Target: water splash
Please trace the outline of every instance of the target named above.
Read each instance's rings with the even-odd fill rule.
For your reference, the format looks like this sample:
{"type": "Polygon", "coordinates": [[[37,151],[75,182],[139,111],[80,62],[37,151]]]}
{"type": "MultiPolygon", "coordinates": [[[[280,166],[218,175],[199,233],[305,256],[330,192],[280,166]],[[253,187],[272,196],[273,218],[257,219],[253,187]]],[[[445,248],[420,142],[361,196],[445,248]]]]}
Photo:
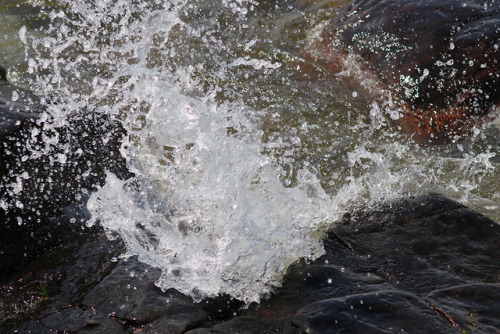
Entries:
{"type": "Polygon", "coordinates": [[[148,124],[140,132],[154,134],[128,152],[137,177],[132,181],[123,182],[109,174],[107,184],[90,198],[88,207],[107,229],[118,232],[128,246],[129,254],[138,254],[140,260],[164,270],[157,284],[164,289],[172,287],[198,298],[226,293],[249,303],[258,300],[278,285],[289,264],[301,257],[314,258],[322,254],[321,237],[332,217],[327,204],[331,203],[314,176],[302,170],[299,187],[287,188],[280,183],[280,168],[267,156],[261,154],[261,145],[256,134],[252,133],[228,136],[227,130],[230,125],[235,129],[240,129],[226,118],[234,112],[242,112],[243,105],[217,106],[205,101],[178,95],[177,91],[167,92],[161,80],[158,88],[166,98],[165,103],[151,106],[147,116],[148,124]]]}
{"type": "Polygon", "coordinates": [[[27,48],[27,72],[37,93],[42,96],[57,97],[58,104],[49,104],[48,112],[63,125],[67,113],[90,107],[121,119],[130,136],[121,149],[136,177],[124,182],[109,173],[105,185],[91,197],[87,205],[93,216],[88,225],[101,223],[110,238],[121,237],[127,244],[127,255],[139,255],[140,260],[163,269],[157,284],[163,289],[175,288],[198,299],[225,293],[249,303],[260,299],[278,286],[288,266],[301,257],[314,259],[323,253],[321,239],[330,224],[356,203],[374,203],[400,196],[432,191],[440,192],[500,217],[498,205],[498,150],[488,131],[480,132],[468,143],[438,148],[421,147],[405,142],[393,129],[394,109],[387,110],[369,97],[369,80],[361,86],[350,87],[343,78],[326,80],[305,69],[300,49],[310,44],[310,37],[333,12],[317,8],[310,11],[285,4],[272,6],[252,1],[189,2],[183,1],[99,1],[71,1],[50,11],[50,23],[42,37],[23,29],[20,35],[27,48]]]}

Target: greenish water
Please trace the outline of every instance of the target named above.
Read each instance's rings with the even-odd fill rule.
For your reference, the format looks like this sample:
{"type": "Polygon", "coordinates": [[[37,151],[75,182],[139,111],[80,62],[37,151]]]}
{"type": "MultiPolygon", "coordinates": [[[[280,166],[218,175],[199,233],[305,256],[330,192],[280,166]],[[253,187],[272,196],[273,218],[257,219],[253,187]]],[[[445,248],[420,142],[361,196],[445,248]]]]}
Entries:
{"type": "Polygon", "coordinates": [[[500,157],[497,126],[492,122],[463,143],[423,148],[403,137],[366,90],[348,77],[329,75],[307,59],[322,28],[345,1],[150,1],[99,1],[90,2],[3,2],[0,6],[0,19],[10,24],[1,26],[0,63],[9,68],[10,80],[43,96],[56,96],[60,102],[48,111],[64,120],[65,113],[89,106],[121,118],[130,135],[130,142],[123,152],[137,176],[134,180],[122,182],[110,175],[107,184],[89,201],[89,209],[111,234],[118,233],[127,243],[129,254],[138,254],[142,261],[164,269],[158,285],[163,288],[173,287],[199,298],[225,292],[248,302],[257,300],[277,285],[289,264],[301,257],[313,258],[322,254],[321,238],[330,225],[351,208],[404,196],[438,192],[457,200],[500,222],[500,157]]]}

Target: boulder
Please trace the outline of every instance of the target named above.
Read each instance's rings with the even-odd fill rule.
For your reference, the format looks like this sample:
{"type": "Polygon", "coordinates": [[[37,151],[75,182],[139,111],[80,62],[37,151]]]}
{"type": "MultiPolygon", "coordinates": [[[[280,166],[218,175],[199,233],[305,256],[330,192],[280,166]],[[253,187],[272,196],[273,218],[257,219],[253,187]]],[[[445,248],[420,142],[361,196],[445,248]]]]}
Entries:
{"type": "Polygon", "coordinates": [[[499,252],[500,225],[454,201],[439,195],[429,195],[413,198],[406,198],[372,207],[354,209],[333,225],[324,240],[326,254],[311,263],[300,261],[289,268],[281,288],[268,298],[245,309],[241,303],[224,296],[195,304],[191,298],[171,289],[163,292],[153,284],[161,271],[139,262],[137,258],[119,259],[124,249],[119,240],[112,242],[99,235],[89,235],[84,238],[60,245],[46,252],[0,289],[0,332],[12,333],[16,331],[45,333],[66,331],[76,333],[120,332],[131,333],[335,333],[339,332],[360,333],[431,333],[455,333],[464,331],[474,333],[495,333],[500,331],[499,312],[500,275],[499,252]]]}
{"type": "Polygon", "coordinates": [[[455,286],[448,288],[433,291],[424,298],[434,305],[439,305],[443,313],[448,314],[451,319],[455,319],[457,326],[467,332],[475,333],[480,331],[486,333],[498,333],[500,326],[500,283],[474,283],[455,286]]]}
{"type": "Polygon", "coordinates": [[[394,333],[402,330],[409,333],[452,333],[458,330],[469,330],[475,324],[473,333],[490,333],[500,330],[500,325],[495,298],[500,284],[500,243],[500,225],[493,221],[453,200],[435,194],[413,198],[405,198],[365,209],[359,208],[345,215],[342,220],[334,224],[324,242],[326,254],[312,263],[297,263],[289,269],[282,287],[273,296],[257,305],[253,305],[242,314],[258,317],[277,318],[292,316],[292,324],[304,331],[314,333],[342,332],[357,333],[394,333]]]}
{"type": "Polygon", "coordinates": [[[58,124],[46,110],[45,105],[40,99],[27,90],[11,84],[5,80],[5,71],[0,71],[0,144],[0,283],[48,248],[76,237],[82,234],[82,225],[87,215],[85,203],[91,191],[104,184],[107,170],[124,179],[130,176],[124,159],[120,153],[122,139],[126,134],[119,121],[108,115],[87,111],[72,112],[62,124],[58,124]]]}
{"type": "Polygon", "coordinates": [[[389,290],[366,294],[361,294],[319,301],[300,309],[293,319],[293,324],[304,332],[311,333],[337,333],[341,332],[352,333],[395,333],[399,332],[416,333],[456,333],[455,329],[442,320],[422,299],[412,294],[400,291],[393,291],[389,290]]]}
{"type": "Polygon", "coordinates": [[[348,55],[353,55],[364,70],[374,76],[379,84],[379,98],[386,108],[390,103],[383,101],[390,94],[393,98],[394,108],[401,112],[398,121],[399,125],[417,141],[438,143],[462,140],[471,134],[473,128],[492,118],[497,111],[500,99],[500,4],[495,0],[475,0],[466,2],[459,0],[420,1],[411,0],[354,0],[339,12],[323,32],[323,51],[329,67],[335,71],[340,71],[339,63],[344,62],[348,55]]]}

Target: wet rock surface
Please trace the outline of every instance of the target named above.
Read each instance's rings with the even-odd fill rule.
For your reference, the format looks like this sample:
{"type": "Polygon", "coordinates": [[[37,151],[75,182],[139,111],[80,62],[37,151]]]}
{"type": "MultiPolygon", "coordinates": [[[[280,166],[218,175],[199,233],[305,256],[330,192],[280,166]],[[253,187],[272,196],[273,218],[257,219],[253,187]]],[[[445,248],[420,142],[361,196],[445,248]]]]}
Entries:
{"type": "Polygon", "coordinates": [[[408,132],[413,132],[416,140],[426,139],[436,142],[455,140],[470,135],[470,128],[484,121],[490,113],[494,113],[499,102],[500,65],[497,61],[500,57],[500,6],[497,0],[477,0],[464,2],[459,0],[418,1],[410,0],[354,0],[338,13],[324,32],[324,46],[334,64],[339,52],[348,52],[357,56],[366,71],[374,74],[386,89],[402,102],[405,111],[398,123],[408,132]]]}
{"type": "Polygon", "coordinates": [[[259,304],[252,304],[247,309],[241,308],[242,304],[225,296],[197,303],[173,289],[163,292],[153,284],[161,272],[142,263],[135,258],[119,258],[125,247],[117,240],[112,242],[97,234],[62,245],[46,252],[5,285],[0,292],[0,332],[15,333],[43,333],[64,332],[87,333],[392,333],[404,331],[410,333],[456,333],[464,330],[471,333],[495,333],[500,331],[500,256],[500,225],[454,201],[437,194],[415,198],[404,199],[375,208],[355,210],[334,225],[324,241],[326,254],[312,263],[298,262],[290,268],[280,289],[259,304]]]}
{"type": "Polygon", "coordinates": [[[346,332],[351,333],[390,333],[401,332],[424,333],[453,333],[457,332],[441,319],[423,300],[412,294],[401,291],[386,290],[367,294],[359,294],[345,297],[323,300],[301,308],[293,318],[293,324],[305,332],[330,333],[346,332]]]}
{"type": "Polygon", "coordinates": [[[74,113],[62,122],[53,118],[47,110],[47,103],[43,103],[33,93],[6,82],[5,71],[0,71],[0,268],[0,284],[14,273],[22,269],[29,261],[43,253],[47,249],[97,231],[83,227],[88,215],[85,206],[89,193],[104,183],[107,170],[123,178],[130,177],[125,161],[119,151],[125,132],[120,123],[108,116],[87,111],[74,113]]]}
{"type": "MultiPolygon", "coordinates": [[[[0,67],[0,192],[5,195],[0,211],[0,333],[334,333],[338,332],[361,333],[455,333],[463,331],[474,333],[500,333],[500,225],[458,203],[438,195],[410,198],[368,209],[360,208],[334,224],[324,241],[326,254],[312,263],[298,262],[290,268],[280,289],[257,305],[242,308],[242,303],[224,296],[199,303],[173,289],[162,292],[154,283],[161,272],[142,263],[136,258],[120,258],[125,246],[118,240],[108,241],[100,228],[87,229],[85,222],[89,217],[85,207],[88,193],[103,183],[108,169],[122,178],[130,176],[118,149],[124,132],[118,121],[90,112],[78,113],[66,120],[64,126],[55,126],[35,96],[27,91],[9,84],[0,67]],[[47,150],[44,143],[57,138],[58,145],[47,150]]],[[[342,31],[346,44],[375,40],[380,28],[395,29],[392,15],[375,15],[379,9],[394,13],[414,13],[403,17],[404,28],[425,31],[426,21],[409,19],[416,17],[430,18],[442,24],[437,34],[426,36],[427,40],[418,39],[418,45],[404,39],[393,45],[399,49],[381,49],[374,53],[371,45],[354,44],[355,51],[364,58],[388,85],[405,98],[407,89],[420,93],[411,97],[416,110],[429,103],[447,109],[464,87],[486,92],[490,98],[473,99],[475,95],[464,95],[462,108],[467,108],[468,115],[482,117],[498,99],[498,63],[493,61],[498,58],[498,28],[498,5],[491,0],[484,9],[472,4],[455,23],[446,24],[431,15],[418,15],[419,11],[431,11],[449,19],[453,14],[430,8],[433,4],[399,1],[355,1],[336,20],[355,8],[363,15],[365,39],[353,39],[361,28],[347,20],[333,24],[351,27],[342,31]],[[460,80],[443,65],[451,58],[456,64],[468,60],[454,50],[465,50],[468,58],[482,52],[489,56],[468,67],[460,80]],[[409,86],[399,81],[402,75],[421,78],[423,67],[439,75],[409,86]],[[438,64],[425,47],[449,48],[451,42],[455,45],[438,64]],[[395,69],[385,66],[395,55],[403,66],[395,69]],[[476,43],[476,35],[483,33],[492,37],[485,43],[476,43]],[[439,88],[443,80],[455,84],[439,88]]]]}

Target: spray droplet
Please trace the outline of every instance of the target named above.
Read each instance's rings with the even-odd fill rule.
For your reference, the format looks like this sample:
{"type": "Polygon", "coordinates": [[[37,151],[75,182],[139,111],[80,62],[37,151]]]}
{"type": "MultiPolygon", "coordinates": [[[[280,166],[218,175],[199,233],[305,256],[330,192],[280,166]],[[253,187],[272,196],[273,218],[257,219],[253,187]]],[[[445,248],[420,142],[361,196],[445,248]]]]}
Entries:
{"type": "Polygon", "coordinates": [[[21,42],[26,43],[27,39],[26,41],[26,32],[27,30],[25,26],[22,26],[19,30],[19,40],[20,38],[21,42]]]}
{"type": "Polygon", "coordinates": [[[64,154],[58,154],[58,162],[62,164],[66,163],[67,159],[67,156],[64,154]]]}

